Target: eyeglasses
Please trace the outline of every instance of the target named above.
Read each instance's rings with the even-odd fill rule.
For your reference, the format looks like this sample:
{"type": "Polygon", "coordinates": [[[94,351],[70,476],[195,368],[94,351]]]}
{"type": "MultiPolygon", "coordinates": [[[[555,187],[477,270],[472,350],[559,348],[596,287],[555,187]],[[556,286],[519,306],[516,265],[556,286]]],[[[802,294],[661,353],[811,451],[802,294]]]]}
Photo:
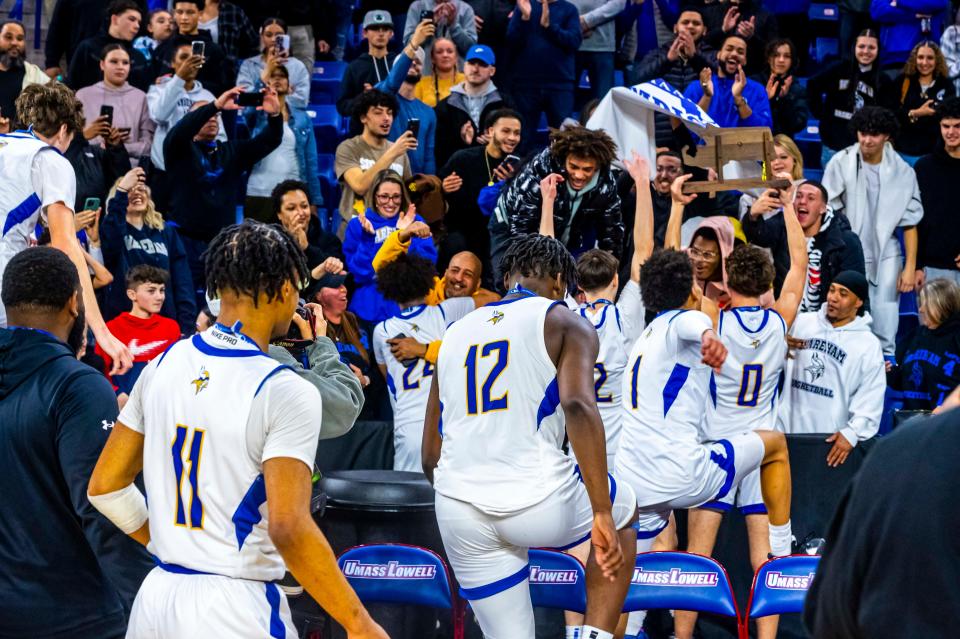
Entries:
{"type": "Polygon", "coordinates": [[[656,173],[663,173],[672,174],[681,172],[681,167],[665,166],[656,166],[656,173]]]}
{"type": "Polygon", "coordinates": [[[398,202],[402,202],[402,194],[377,194],[375,199],[379,202],[391,202],[389,201],[398,202]]]}
{"type": "Polygon", "coordinates": [[[714,259],[718,257],[718,253],[713,251],[702,251],[695,247],[690,247],[688,250],[691,257],[698,259],[710,260],[714,259]]]}

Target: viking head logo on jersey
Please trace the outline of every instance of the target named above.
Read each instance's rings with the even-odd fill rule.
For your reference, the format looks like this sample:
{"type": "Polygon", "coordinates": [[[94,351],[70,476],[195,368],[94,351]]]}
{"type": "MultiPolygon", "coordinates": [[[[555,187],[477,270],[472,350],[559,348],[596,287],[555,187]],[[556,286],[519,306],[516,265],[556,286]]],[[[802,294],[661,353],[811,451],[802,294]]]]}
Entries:
{"type": "Polygon", "coordinates": [[[494,309],[492,316],[488,320],[491,324],[496,325],[505,317],[504,313],[494,309]]]}
{"type": "Polygon", "coordinates": [[[811,364],[804,369],[810,378],[809,382],[813,382],[819,379],[825,373],[825,365],[824,363],[817,353],[813,353],[811,360],[811,364]]]}
{"type": "Polygon", "coordinates": [[[206,371],[205,367],[201,367],[200,371],[197,378],[191,381],[195,388],[195,395],[197,395],[208,386],[210,377],[208,372],[206,371]]]}

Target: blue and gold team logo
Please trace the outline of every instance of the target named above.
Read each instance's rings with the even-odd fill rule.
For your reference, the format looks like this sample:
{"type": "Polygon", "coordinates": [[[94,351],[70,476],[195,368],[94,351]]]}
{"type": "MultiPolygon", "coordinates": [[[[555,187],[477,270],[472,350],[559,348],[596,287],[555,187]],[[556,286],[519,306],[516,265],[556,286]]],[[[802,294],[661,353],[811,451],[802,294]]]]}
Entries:
{"type": "Polygon", "coordinates": [[[411,329],[415,332],[420,332],[421,329],[420,328],[416,323],[411,323],[410,325],[411,329]]]}
{"type": "Polygon", "coordinates": [[[195,388],[195,395],[197,395],[208,386],[210,376],[205,367],[201,367],[198,377],[190,382],[195,388]]]}
{"type": "Polygon", "coordinates": [[[491,324],[496,325],[505,317],[504,313],[494,309],[492,316],[488,320],[491,324]]]}

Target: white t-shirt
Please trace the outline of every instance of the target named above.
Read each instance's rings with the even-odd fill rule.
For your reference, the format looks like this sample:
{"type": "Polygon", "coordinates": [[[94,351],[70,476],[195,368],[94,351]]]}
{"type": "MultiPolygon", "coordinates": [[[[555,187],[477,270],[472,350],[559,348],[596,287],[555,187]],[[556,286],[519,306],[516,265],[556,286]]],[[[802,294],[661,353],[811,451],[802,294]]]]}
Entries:
{"type": "Polygon", "coordinates": [[[296,140],[295,135],[288,123],[284,122],[281,145],[255,165],[248,179],[247,196],[269,197],[277,184],[287,179],[299,179],[300,171],[296,153],[296,140]]]}

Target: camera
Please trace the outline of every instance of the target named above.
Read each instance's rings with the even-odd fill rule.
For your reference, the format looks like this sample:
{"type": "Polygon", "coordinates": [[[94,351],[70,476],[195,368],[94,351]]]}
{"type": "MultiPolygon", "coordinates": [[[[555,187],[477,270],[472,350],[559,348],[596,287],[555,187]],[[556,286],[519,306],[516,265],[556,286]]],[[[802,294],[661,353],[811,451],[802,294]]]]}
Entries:
{"type": "Polygon", "coordinates": [[[282,337],[274,339],[271,344],[283,347],[296,359],[301,362],[308,361],[305,351],[308,346],[314,342],[317,336],[314,334],[315,318],[313,311],[309,308],[305,306],[301,299],[295,312],[299,316],[309,324],[312,339],[304,339],[297,324],[291,321],[290,326],[286,335],[282,337]]]}

